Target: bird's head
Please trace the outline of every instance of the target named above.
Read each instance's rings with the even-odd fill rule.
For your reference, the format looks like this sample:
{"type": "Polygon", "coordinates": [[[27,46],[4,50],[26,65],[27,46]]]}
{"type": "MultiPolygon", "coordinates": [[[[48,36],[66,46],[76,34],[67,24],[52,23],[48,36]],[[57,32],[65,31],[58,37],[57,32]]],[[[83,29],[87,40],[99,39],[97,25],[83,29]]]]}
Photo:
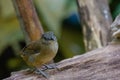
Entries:
{"type": "Polygon", "coordinates": [[[48,44],[52,42],[56,42],[57,40],[57,39],[53,32],[47,32],[43,34],[41,38],[42,42],[46,44],[48,44]]]}

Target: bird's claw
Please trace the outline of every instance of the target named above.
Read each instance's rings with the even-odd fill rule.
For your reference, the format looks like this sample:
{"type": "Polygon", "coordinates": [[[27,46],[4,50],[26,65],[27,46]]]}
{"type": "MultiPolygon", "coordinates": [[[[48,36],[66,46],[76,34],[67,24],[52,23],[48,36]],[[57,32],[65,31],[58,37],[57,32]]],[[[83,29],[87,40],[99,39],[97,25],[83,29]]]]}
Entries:
{"type": "Polygon", "coordinates": [[[42,68],[42,71],[44,71],[48,69],[58,69],[56,66],[56,64],[51,64],[47,65],[44,65],[44,68],[42,68]]]}
{"type": "Polygon", "coordinates": [[[40,69],[36,69],[35,72],[37,74],[41,75],[46,78],[49,78],[49,75],[40,69]]]}

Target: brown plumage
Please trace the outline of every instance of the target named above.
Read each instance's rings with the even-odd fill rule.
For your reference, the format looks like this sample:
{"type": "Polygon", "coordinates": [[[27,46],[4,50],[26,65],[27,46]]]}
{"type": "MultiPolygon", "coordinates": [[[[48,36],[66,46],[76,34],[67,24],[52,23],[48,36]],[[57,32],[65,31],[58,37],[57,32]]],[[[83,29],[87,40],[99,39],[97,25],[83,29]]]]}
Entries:
{"type": "Polygon", "coordinates": [[[39,40],[32,42],[25,47],[23,49],[21,52],[21,56],[23,59],[29,66],[39,68],[43,65],[49,62],[55,57],[58,50],[58,45],[56,37],[53,33],[54,32],[47,32],[43,34],[40,40],[39,40]]]}

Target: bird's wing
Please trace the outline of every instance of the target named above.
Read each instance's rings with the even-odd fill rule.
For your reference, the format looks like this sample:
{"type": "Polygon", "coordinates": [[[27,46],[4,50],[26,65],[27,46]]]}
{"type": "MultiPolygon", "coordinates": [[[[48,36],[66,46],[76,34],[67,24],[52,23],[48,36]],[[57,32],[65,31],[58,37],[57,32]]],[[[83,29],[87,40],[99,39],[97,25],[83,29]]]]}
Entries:
{"type": "Polygon", "coordinates": [[[23,56],[24,55],[31,55],[29,54],[33,55],[32,54],[40,53],[40,43],[37,41],[33,41],[35,42],[32,42],[23,48],[21,52],[23,56]]]}

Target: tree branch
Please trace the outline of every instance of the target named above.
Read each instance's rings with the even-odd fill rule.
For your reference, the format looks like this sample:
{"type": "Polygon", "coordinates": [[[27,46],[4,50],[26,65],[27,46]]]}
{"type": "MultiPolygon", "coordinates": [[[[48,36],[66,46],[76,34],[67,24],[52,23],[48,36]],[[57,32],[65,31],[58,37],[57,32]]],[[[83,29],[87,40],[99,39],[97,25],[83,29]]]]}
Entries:
{"type": "Polygon", "coordinates": [[[20,22],[21,27],[24,33],[26,39],[25,39],[28,44],[30,41],[34,41],[39,39],[41,36],[42,33],[43,35],[43,29],[41,25],[36,12],[33,4],[32,0],[13,0],[13,2],[15,9],[17,13],[18,18],[20,22]]]}
{"type": "Polygon", "coordinates": [[[101,48],[103,46],[107,45],[110,40],[111,42],[110,26],[112,22],[111,14],[110,13],[108,4],[108,0],[90,0],[92,1],[86,0],[77,0],[79,15],[80,13],[80,18],[83,29],[84,37],[85,47],[87,51],[92,50],[97,48],[101,48]]]}

